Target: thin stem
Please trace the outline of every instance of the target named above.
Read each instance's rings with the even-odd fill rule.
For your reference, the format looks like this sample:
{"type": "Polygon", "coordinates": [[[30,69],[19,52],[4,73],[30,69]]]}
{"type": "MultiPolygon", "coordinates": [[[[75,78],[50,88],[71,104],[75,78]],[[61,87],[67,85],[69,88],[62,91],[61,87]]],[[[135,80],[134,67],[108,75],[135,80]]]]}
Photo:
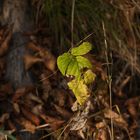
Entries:
{"type": "Polygon", "coordinates": [[[72,2],[72,6],[71,17],[71,48],[73,48],[73,35],[74,33],[73,34],[74,30],[74,14],[75,10],[74,12],[75,8],[75,1],[77,0],[73,0],[72,2]]]}
{"type": "MultiPolygon", "coordinates": [[[[112,109],[112,76],[111,72],[110,67],[111,66],[107,65],[108,80],[108,84],[110,99],[110,109],[112,109]]],[[[105,55],[107,64],[109,64],[108,49],[107,39],[105,27],[104,22],[102,22],[102,24],[104,36],[105,51],[105,55]]],[[[111,116],[111,140],[114,140],[114,133],[113,124],[113,120],[111,116]]]]}

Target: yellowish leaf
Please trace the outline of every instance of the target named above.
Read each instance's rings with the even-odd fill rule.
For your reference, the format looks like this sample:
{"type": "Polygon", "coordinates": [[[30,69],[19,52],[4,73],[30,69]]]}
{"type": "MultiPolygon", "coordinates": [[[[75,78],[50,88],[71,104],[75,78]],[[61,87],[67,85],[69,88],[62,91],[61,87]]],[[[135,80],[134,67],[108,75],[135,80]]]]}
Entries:
{"type": "Polygon", "coordinates": [[[83,79],[82,81],[81,79],[80,81],[75,79],[71,81],[68,83],[69,88],[74,92],[72,93],[74,93],[77,100],[80,105],[84,104],[88,97],[89,97],[89,93],[88,88],[84,83],[83,79]]]}
{"type": "Polygon", "coordinates": [[[84,74],[84,81],[86,84],[90,84],[94,81],[96,77],[95,73],[91,72],[93,71],[89,69],[90,70],[87,70],[84,74]]]}

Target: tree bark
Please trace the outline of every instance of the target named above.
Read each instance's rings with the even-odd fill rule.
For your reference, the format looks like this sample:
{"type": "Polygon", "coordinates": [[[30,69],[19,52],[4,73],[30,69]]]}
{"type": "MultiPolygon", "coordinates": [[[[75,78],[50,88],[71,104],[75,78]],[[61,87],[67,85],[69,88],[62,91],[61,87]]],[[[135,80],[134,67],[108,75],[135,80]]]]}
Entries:
{"type": "Polygon", "coordinates": [[[29,1],[27,0],[4,0],[3,7],[2,23],[3,25],[8,24],[8,25],[13,27],[12,30],[12,41],[10,47],[9,52],[7,56],[7,61],[6,78],[15,88],[31,84],[32,82],[28,72],[25,71],[24,66],[23,57],[26,52],[25,46],[29,39],[23,35],[24,32],[32,30],[32,21],[30,12],[30,8],[29,1]]]}
{"type": "MultiPolygon", "coordinates": [[[[29,41],[29,38],[24,36],[23,33],[27,31],[32,31],[33,27],[33,21],[31,18],[31,6],[29,0],[3,0],[1,3],[2,11],[1,24],[3,25],[7,24],[10,28],[12,25],[12,40],[10,44],[9,51],[9,52],[6,57],[7,60],[6,77],[5,77],[8,82],[10,82],[15,89],[19,87],[20,87],[28,85],[32,85],[32,80],[28,72],[25,71],[23,57],[25,55],[26,51],[25,47],[27,42],[29,41]]],[[[21,134],[20,135],[22,140],[38,140],[38,134],[32,134],[25,132],[21,134]]]]}

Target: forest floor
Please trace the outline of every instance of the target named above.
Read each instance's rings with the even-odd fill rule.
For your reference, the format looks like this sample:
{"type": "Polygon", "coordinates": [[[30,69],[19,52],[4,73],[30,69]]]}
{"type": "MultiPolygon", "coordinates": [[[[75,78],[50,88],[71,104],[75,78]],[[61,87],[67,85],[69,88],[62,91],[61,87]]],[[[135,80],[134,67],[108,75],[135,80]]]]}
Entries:
{"type": "MultiPolygon", "coordinates": [[[[93,66],[92,71],[97,75],[94,83],[89,86],[90,95],[86,102],[82,106],[78,104],[73,93],[69,88],[67,84],[73,77],[66,77],[61,74],[56,64],[57,58],[63,50],[56,51],[63,44],[58,44],[55,37],[53,35],[51,27],[46,27],[46,23],[42,20],[42,14],[39,18],[41,21],[34,32],[24,33],[24,35],[29,37],[30,41],[26,45],[26,49],[34,53],[24,55],[24,64],[26,71],[30,71],[33,81],[33,85],[25,86],[16,89],[12,87],[11,83],[5,81],[6,63],[6,54],[9,49],[11,38],[11,31],[6,27],[1,27],[0,30],[0,139],[20,139],[19,133],[29,132],[33,134],[38,133],[40,137],[40,140],[46,139],[71,140],[78,140],[82,139],[93,140],[134,140],[139,139],[138,136],[140,132],[139,124],[140,122],[140,94],[139,96],[140,88],[140,66],[139,53],[140,39],[135,30],[132,32],[131,26],[126,26],[127,21],[125,15],[126,13],[121,12],[117,8],[120,18],[110,19],[115,17],[107,13],[108,22],[99,21],[100,27],[100,31],[94,29],[95,34],[88,35],[81,41],[88,41],[92,43],[95,48],[85,56],[89,59],[93,66]],[[114,31],[112,33],[108,23],[112,20],[121,22],[119,23],[112,23],[114,31]],[[120,30],[119,37],[116,36],[120,30]],[[121,26],[123,29],[123,34],[121,31],[121,26]],[[123,15],[126,19],[120,17],[123,15]],[[97,34],[101,31],[100,36],[97,34]],[[99,48],[95,47],[99,44],[99,48]],[[139,132],[137,131],[139,127],[139,132]]],[[[138,26],[139,28],[140,20],[138,20],[138,26]]],[[[133,12],[133,18],[136,16],[133,12]]],[[[67,43],[70,44],[70,38],[67,43]]],[[[75,41],[75,44],[80,43],[75,41]]]]}

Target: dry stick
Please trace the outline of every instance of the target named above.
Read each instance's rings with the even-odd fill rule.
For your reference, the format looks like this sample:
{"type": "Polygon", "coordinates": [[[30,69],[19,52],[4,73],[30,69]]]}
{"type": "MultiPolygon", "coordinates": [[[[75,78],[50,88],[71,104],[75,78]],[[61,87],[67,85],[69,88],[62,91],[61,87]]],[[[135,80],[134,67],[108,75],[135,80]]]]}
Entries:
{"type": "MultiPolygon", "coordinates": [[[[110,72],[110,68],[109,65],[108,65],[107,65],[108,77],[109,75],[108,79],[108,83],[110,98],[110,109],[112,109],[112,90],[111,92],[112,87],[112,85],[111,87],[112,81],[110,72]]],[[[108,38],[106,36],[106,32],[104,22],[102,22],[103,31],[104,37],[104,42],[106,51],[105,52],[106,59],[107,63],[108,64],[109,64],[108,52],[108,46],[106,38],[108,38]]],[[[114,140],[114,134],[113,131],[114,133],[113,128],[113,120],[111,116],[111,140],[114,140]]]]}
{"type": "Polygon", "coordinates": [[[74,25],[74,16],[75,2],[77,0],[73,0],[72,5],[71,19],[71,48],[73,48],[73,39],[74,25]]]}

